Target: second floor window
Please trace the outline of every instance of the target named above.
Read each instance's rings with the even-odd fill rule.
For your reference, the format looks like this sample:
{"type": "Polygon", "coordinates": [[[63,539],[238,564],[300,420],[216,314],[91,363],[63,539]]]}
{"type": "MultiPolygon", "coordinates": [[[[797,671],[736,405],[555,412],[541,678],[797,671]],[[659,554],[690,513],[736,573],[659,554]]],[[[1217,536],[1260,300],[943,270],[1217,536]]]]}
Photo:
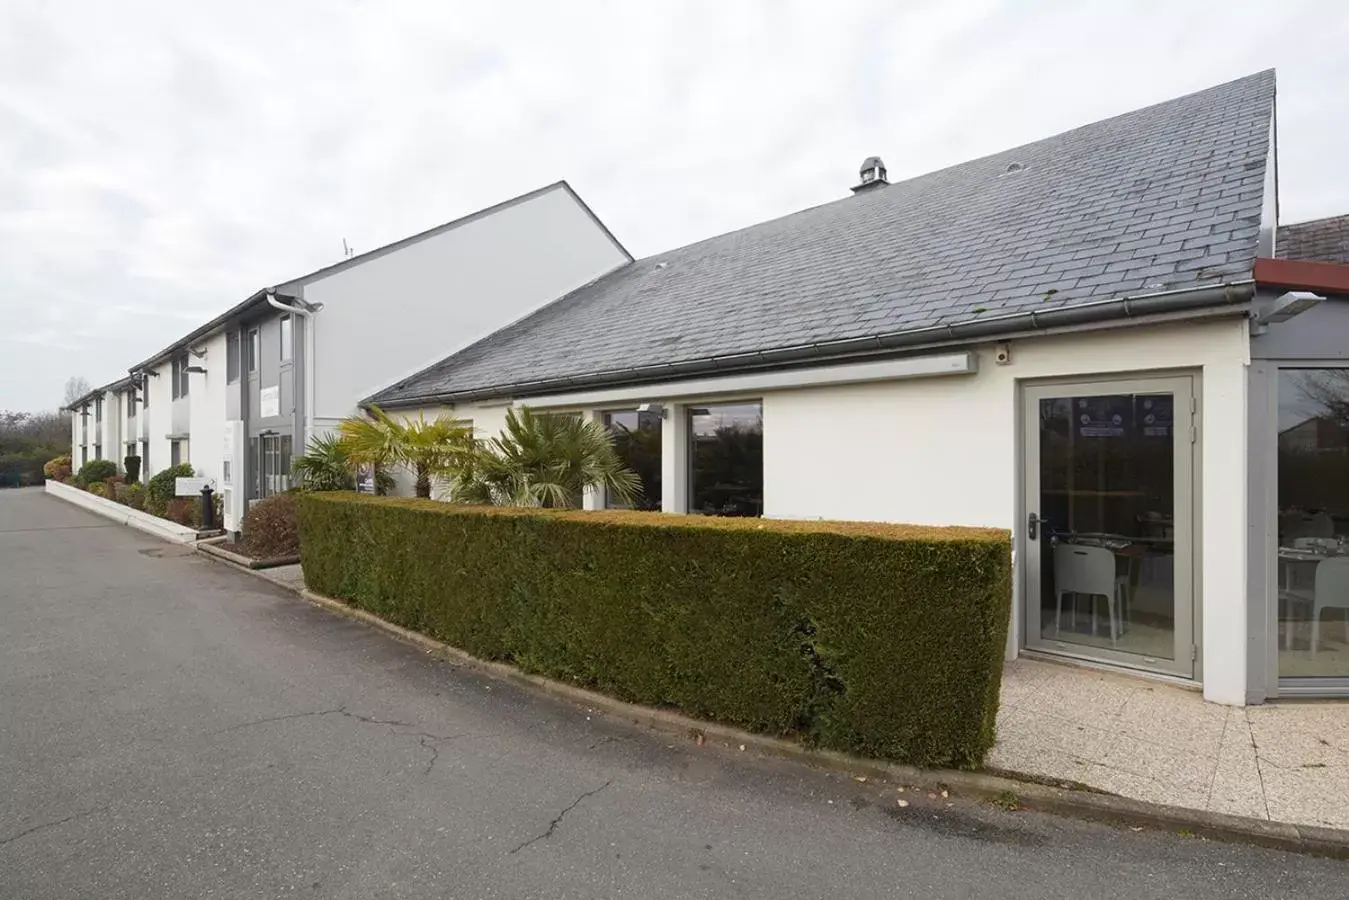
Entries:
{"type": "Polygon", "coordinates": [[[240,338],[238,332],[231,332],[227,337],[227,383],[232,383],[238,381],[240,376],[240,338]]]}
{"type": "Polygon", "coordinates": [[[289,361],[293,358],[292,327],[292,317],[288,315],[280,318],[280,359],[284,362],[289,361]]]}
{"type": "Polygon", "coordinates": [[[257,373],[260,353],[260,337],[258,329],[254,328],[248,332],[246,363],[247,372],[251,373],[257,373]]]}
{"type": "Polygon", "coordinates": [[[95,420],[96,424],[101,424],[103,416],[103,406],[104,402],[101,397],[95,400],[95,420]]]}
{"type": "Polygon", "coordinates": [[[128,389],[126,396],[126,415],[128,418],[135,417],[136,413],[136,389],[133,387],[128,389]]]}
{"type": "Polygon", "coordinates": [[[186,355],[174,359],[172,366],[172,398],[177,399],[187,397],[189,392],[189,374],[187,370],[189,365],[189,359],[186,355]]]}

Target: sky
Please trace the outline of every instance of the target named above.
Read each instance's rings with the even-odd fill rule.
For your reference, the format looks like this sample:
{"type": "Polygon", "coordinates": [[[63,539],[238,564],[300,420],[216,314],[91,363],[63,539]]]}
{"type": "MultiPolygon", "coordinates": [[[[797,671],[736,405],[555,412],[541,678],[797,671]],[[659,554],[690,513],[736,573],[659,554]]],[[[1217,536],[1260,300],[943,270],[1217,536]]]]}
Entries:
{"type": "Polygon", "coordinates": [[[1113,2],[1013,0],[794,0],[454,3],[432,0],[235,0],[229,4],[134,0],[0,0],[0,409],[46,410],[59,405],[67,377],[109,381],[257,290],[340,260],[344,241],[359,253],[565,177],[625,245],[641,257],[846,195],[865,156],[882,155],[894,182],[1268,68],[1277,67],[1281,222],[1349,213],[1349,13],[1338,0],[1113,2]]]}

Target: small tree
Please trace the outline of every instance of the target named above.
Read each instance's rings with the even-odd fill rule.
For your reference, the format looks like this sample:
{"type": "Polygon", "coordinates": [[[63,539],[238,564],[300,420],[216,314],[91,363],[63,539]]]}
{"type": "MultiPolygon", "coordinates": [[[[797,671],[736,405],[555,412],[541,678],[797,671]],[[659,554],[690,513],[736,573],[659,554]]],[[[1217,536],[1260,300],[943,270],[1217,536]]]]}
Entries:
{"type": "Polygon", "coordinates": [[[486,505],[565,508],[579,505],[586,487],[602,487],[621,502],[633,503],[642,495],[639,476],[626,467],[616,453],[612,435],[599,422],[585,421],[575,415],[537,414],[527,408],[509,409],[503,434],[477,446],[453,480],[453,494],[455,501],[486,505]]]}
{"type": "Polygon", "coordinates": [[[374,465],[377,470],[390,466],[400,466],[413,473],[416,480],[415,492],[417,497],[430,498],[433,480],[451,478],[473,451],[472,429],[469,424],[449,416],[441,416],[429,421],[423,415],[414,420],[403,422],[394,420],[377,407],[370,407],[370,417],[352,416],[338,424],[338,445],[352,463],[374,465]]]}

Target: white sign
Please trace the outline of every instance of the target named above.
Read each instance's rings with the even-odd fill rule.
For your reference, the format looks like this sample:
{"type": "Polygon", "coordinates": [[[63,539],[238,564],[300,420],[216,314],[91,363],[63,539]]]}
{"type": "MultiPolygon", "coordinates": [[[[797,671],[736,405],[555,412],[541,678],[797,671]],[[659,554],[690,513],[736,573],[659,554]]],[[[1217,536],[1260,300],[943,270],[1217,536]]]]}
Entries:
{"type": "Polygon", "coordinates": [[[261,389],[259,396],[259,417],[264,418],[271,418],[279,416],[280,412],[279,391],[279,385],[261,389]]]}
{"type": "Polygon", "coordinates": [[[181,497],[199,495],[203,489],[211,483],[211,479],[204,477],[194,477],[190,478],[182,477],[175,478],[175,495],[181,497]]]}

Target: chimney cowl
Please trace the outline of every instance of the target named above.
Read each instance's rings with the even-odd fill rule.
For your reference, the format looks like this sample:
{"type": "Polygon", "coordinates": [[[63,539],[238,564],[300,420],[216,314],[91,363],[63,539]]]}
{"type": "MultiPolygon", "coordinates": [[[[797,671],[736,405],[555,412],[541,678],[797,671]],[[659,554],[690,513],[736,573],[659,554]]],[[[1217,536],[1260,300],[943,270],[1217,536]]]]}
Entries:
{"type": "Polygon", "coordinates": [[[879,156],[870,156],[864,161],[859,170],[860,182],[850,190],[855,193],[888,184],[885,165],[879,156]]]}

